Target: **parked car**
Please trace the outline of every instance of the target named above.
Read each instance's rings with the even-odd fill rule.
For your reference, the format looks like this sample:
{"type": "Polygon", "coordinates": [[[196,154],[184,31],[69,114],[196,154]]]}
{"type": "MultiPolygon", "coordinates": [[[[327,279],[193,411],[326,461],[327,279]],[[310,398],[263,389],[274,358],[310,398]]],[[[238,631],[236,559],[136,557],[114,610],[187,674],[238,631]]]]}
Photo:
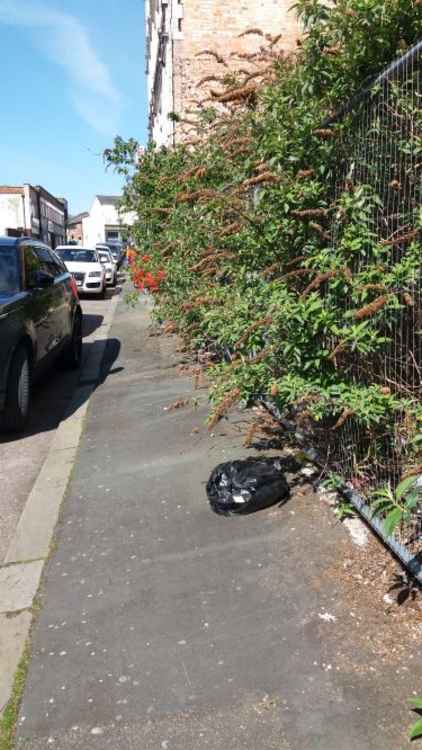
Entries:
{"type": "Polygon", "coordinates": [[[53,360],[59,360],[64,367],[75,368],[80,366],[82,346],[82,314],[75,281],[60,258],[48,247],[31,239],[23,238],[0,238],[0,425],[2,430],[18,431],[23,429],[27,420],[30,408],[32,379],[38,377],[53,360]]]}
{"type": "Polygon", "coordinates": [[[65,264],[67,269],[74,277],[79,292],[85,294],[92,294],[104,297],[106,289],[106,273],[104,268],[100,261],[97,250],[78,246],[63,245],[56,248],[56,252],[65,264]]]}
{"type": "Polygon", "coordinates": [[[117,264],[117,268],[120,269],[124,259],[125,254],[123,248],[122,243],[117,241],[107,241],[106,245],[110,251],[114,259],[117,264]]]}
{"type": "Polygon", "coordinates": [[[97,244],[96,249],[98,253],[100,261],[104,267],[106,272],[106,282],[107,286],[115,287],[117,284],[117,263],[113,257],[112,253],[106,245],[97,244]]]}

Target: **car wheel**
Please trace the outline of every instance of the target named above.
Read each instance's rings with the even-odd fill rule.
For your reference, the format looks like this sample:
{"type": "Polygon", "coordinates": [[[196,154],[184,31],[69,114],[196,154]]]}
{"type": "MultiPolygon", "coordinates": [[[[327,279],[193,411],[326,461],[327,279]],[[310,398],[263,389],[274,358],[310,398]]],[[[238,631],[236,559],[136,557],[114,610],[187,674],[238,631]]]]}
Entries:
{"type": "Polygon", "coordinates": [[[80,368],[82,356],[82,316],[78,313],[75,317],[73,327],[71,339],[62,354],[60,364],[66,369],[75,370],[80,368]]]}
{"type": "Polygon", "coordinates": [[[117,273],[115,273],[113,277],[113,278],[111,286],[114,288],[117,286],[117,273]]]}
{"type": "Polygon", "coordinates": [[[6,431],[15,432],[23,431],[29,415],[31,394],[31,384],[30,365],[28,352],[25,346],[21,345],[16,351],[12,360],[9,373],[6,397],[6,402],[2,422],[2,426],[6,431]]]}

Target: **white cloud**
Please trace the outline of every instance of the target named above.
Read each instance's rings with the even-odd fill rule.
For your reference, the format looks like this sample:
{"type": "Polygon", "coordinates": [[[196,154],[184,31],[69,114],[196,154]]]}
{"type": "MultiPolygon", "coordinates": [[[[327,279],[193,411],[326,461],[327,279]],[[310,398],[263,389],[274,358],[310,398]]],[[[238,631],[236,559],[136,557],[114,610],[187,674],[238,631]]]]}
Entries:
{"type": "Polygon", "coordinates": [[[39,32],[39,47],[51,61],[64,68],[71,86],[71,99],[78,114],[92,127],[104,135],[114,134],[116,121],[120,112],[122,102],[120,94],[114,86],[108,67],[99,59],[86,30],[78,19],[67,13],[52,9],[43,4],[26,3],[21,0],[0,0],[0,23],[28,28],[39,32]]]}

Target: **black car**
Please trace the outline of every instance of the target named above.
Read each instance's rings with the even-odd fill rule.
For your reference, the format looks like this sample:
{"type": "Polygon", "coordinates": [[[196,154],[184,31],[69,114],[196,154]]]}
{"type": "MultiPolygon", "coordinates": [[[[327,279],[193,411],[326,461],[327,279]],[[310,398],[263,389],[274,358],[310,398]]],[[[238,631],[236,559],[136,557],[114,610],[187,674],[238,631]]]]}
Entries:
{"type": "Polygon", "coordinates": [[[82,347],[82,314],[75,282],[62,261],[50,248],[39,242],[26,238],[0,238],[0,426],[2,430],[18,431],[24,428],[29,412],[31,393],[31,380],[56,359],[67,368],[76,368],[80,366],[82,347]]]}

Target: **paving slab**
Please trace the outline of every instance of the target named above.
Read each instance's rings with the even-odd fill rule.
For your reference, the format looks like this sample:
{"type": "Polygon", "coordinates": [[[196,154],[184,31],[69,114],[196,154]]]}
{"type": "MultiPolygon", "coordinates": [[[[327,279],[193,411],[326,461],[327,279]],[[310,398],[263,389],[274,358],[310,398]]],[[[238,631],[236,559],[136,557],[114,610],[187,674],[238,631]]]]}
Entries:
{"type": "MultiPolygon", "coordinates": [[[[50,452],[30,494],[11,542],[5,559],[7,563],[48,557],[52,537],[58,517],[59,510],[74,462],[77,448],[76,444],[66,450],[57,450],[50,452]]],[[[71,430],[71,443],[81,432],[82,426],[78,425],[78,431],[71,430]]],[[[62,424],[60,428],[61,434],[66,431],[62,424]]],[[[64,442],[62,436],[59,443],[64,442]]]]}
{"type": "Polygon", "coordinates": [[[35,561],[20,564],[12,565],[0,568],[0,614],[11,613],[23,610],[31,607],[33,599],[37,591],[42,573],[43,561],[35,561]]]}
{"type": "Polygon", "coordinates": [[[2,676],[0,680],[0,715],[5,707],[10,697],[13,685],[15,671],[21,657],[30,632],[31,622],[32,617],[29,611],[22,612],[5,615],[0,615],[0,663],[2,667],[2,676]]]}
{"type": "MultiPolygon", "coordinates": [[[[399,750],[406,747],[406,697],[416,690],[422,671],[415,650],[390,660],[375,649],[372,630],[359,639],[365,624],[347,598],[346,581],[334,571],[339,557],[350,555],[350,539],[329,508],[318,502],[310,489],[284,504],[250,516],[225,518],[213,515],[206,500],[205,484],[213,467],[222,460],[247,454],[236,422],[222,423],[210,436],[204,425],[207,411],[206,394],[199,391],[200,402],[172,412],[165,408],[177,399],[198,396],[188,378],[177,375],[179,357],[173,339],[149,337],[148,304],[132,310],[119,304],[110,340],[120,342],[120,354],[107,378],[91,397],[81,446],[58,523],[55,549],[44,572],[40,615],[33,631],[33,655],[17,728],[17,748],[43,750],[50,745],[61,750],[227,750],[277,750],[399,750]],[[403,670],[412,657],[412,674],[403,670]]],[[[115,344],[110,343],[105,356],[114,357],[115,344]]]]}

